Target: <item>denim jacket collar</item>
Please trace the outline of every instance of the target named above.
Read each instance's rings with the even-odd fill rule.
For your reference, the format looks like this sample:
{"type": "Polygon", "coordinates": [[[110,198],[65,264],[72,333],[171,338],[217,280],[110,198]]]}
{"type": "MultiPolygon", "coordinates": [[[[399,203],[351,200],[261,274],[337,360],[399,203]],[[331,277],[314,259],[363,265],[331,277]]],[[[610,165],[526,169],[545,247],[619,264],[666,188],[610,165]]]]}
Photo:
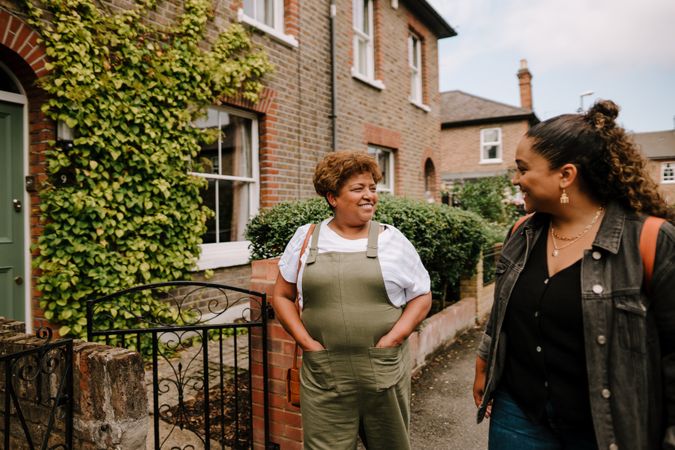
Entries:
{"type": "MultiPolygon", "coordinates": [[[[605,213],[596,237],[593,243],[593,247],[598,247],[614,254],[618,253],[621,240],[624,228],[624,223],[626,219],[626,212],[618,202],[613,201],[606,206],[605,213]]],[[[522,232],[525,233],[525,229],[538,229],[546,225],[550,220],[550,214],[534,214],[533,217],[524,224],[522,232]]]]}

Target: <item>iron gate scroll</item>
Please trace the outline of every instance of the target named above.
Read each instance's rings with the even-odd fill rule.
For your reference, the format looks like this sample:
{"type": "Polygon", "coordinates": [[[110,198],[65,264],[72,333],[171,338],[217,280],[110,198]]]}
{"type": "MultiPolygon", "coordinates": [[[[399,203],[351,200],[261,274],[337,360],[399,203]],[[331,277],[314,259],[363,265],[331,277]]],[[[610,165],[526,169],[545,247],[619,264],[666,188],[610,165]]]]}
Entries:
{"type": "Polygon", "coordinates": [[[253,333],[261,337],[263,377],[264,443],[269,441],[267,377],[267,307],[265,294],[215,283],[183,281],[175,281],[138,286],[87,302],[87,339],[136,350],[142,354],[146,363],[146,382],[153,420],[154,449],[253,448],[252,346],[253,333]],[[163,308],[149,307],[151,303],[163,308]]]}
{"type": "Polygon", "coordinates": [[[39,341],[26,344],[26,349],[9,354],[0,356],[1,383],[0,400],[2,449],[30,449],[69,450],[73,448],[73,371],[72,367],[73,339],[62,339],[52,342],[52,331],[48,328],[40,328],[36,334],[39,341]]]}

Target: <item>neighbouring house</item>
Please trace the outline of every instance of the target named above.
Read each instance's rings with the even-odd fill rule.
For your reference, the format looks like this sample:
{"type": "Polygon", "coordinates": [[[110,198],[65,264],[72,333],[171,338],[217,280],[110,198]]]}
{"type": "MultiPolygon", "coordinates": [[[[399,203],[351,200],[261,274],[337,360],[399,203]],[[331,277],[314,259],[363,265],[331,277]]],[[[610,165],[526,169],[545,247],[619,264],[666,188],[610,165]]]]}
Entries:
{"type": "MultiPolygon", "coordinates": [[[[467,180],[506,174],[514,165],[515,152],[517,144],[529,127],[539,122],[533,110],[531,75],[526,60],[521,60],[518,74],[521,103],[520,108],[484,98],[457,90],[441,92],[441,178],[444,192],[450,192],[453,184],[467,180]]],[[[444,203],[452,200],[448,197],[444,197],[444,203]]]]}
{"type": "MultiPolygon", "coordinates": [[[[424,0],[224,0],[218,3],[211,26],[212,34],[231,23],[246,23],[256,44],[263,48],[276,68],[257,104],[236,97],[210,109],[207,121],[197,125],[222,127],[225,138],[203,150],[202,156],[213,161],[211,173],[197,173],[211,182],[203,197],[218,218],[209,222],[196,277],[201,277],[201,270],[214,269],[213,280],[248,287],[250,272],[248,243],[243,236],[246,222],[260,210],[284,201],[314,196],[311,179],[315,165],[327,152],[345,149],[366,151],[376,156],[385,174],[380,190],[419,199],[438,200],[442,159],[440,150],[450,148],[441,144],[441,117],[450,118],[446,99],[442,108],[438,85],[438,40],[456,35],[452,27],[424,0]],[[242,158],[251,164],[235,164],[235,158],[242,158]]],[[[40,110],[47,99],[35,82],[46,74],[45,53],[38,39],[39,31],[30,27],[17,0],[1,0],[0,5],[0,121],[2,128],[0,143],[0,196],[3,210],[0,214],[0,314],[28,322],[40,318],[39,293],[35,288],[36,272],[31,266],[31,249],[42,232],[39,189],[46,176],[45,150],[57,136],[57,125],[40,110]]],[[[511,135],[512,116],[498,111],[490,126],[504,129],[504,138],[511,135]]],[[[166,2],[148,20],[167,21],[176,14],[174,2],[166,2]]],[[[535,118],[530,110],[523,109],[520,131],[535,118]]],[[[106,2],[113,10],[128,7],[129,3],[122,0],[106,2]]],[[[495,160],[508,150],[499,150],[495,160]]]]}
{"type": "Polygon", "coordinates": [[[649,161],[648,166],[649,173],[658,184],[661,193],[669,204],[675,205],[675,130],[634,133],[633,137],[635,141],[649,161]]]}

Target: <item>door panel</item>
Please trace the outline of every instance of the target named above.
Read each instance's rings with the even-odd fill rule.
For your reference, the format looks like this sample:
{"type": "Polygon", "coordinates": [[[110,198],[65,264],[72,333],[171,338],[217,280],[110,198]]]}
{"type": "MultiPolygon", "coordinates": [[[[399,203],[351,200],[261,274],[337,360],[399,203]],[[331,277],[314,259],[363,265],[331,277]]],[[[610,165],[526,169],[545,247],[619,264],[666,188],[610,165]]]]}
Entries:
{"type": "Polygon", "coordinates": [[[0,316],[18,320],[25,320],[24,295],[25,291],[24,256],[24,209],[26,205],[16,205],[17,202],[23,203],[23,106],[4,102],[0,102],[0,316]]]}

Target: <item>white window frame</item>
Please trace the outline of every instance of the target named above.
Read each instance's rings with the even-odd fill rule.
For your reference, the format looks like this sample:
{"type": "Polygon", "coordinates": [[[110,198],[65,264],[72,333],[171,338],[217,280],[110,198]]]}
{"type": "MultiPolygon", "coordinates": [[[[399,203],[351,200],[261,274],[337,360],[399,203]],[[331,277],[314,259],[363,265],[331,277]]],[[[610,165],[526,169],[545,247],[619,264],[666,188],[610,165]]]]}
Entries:
{"type": "Polygon", "coordinates": [[[351,70],[352,76],[380,90],[384,89],[384,85],[381,80],[375,79],[375,63],[374,46],[375,37],[373,0],[353,0],[353,65],[351,70]],[[363,71],[359,69],[359,62],[361,58],[360,45],[361,42],[365,42],[365,67],[363,71]],[[369,33],[364,32],[359,25],[364,22],[361,13],[365,10],[368,15],[367,20],[369,33]],[[364,1],[367,6],[367,10],[364,6],[364,1]]]}
{"type": "Polygon", "coordinates": [[[662,162],[661,165],[661,175],[660,179],[662,184],[675,184],[675,162],[662,162]],[[666,173],[669,172],[669,175],[666,173]]]}
{"type": "Polygon", "coordinates": [[[381,193],[388,193],[394,195],[395,179],[395,158],[393,150],[374,145],[368,145],[368,154],[374,157],[379,164],[379,156],[382,154],[387,155],[387,167],[384,168],[385,172],[389,175],[389,184],[383,184],[384,178],[377,185],[377,191],[381,193]]]}
{"type": "MultiPolygon", "coordinates": [[[[250,16],[245,12],[243,7],[239,8],[237,15],[238,21],[246,23],[268,34],[278,41],[289,46],[298,48],[298,40],[293,36],[285,33],[285,19],[284,0],[268,0],[272,2],[274,18],[273,26],[268,25],[254,16],[250,16]]],[[[257,10],[256,6],[257,2],[266,0],[251,0],[253,3],[253,11],[257,10]]]]}
{"type": "MultiPolygon", "coordinates": [[[[258,118],[255,114],[225,106],[212,106],[208,109],[214,109],[251,120],[251,177],[247,177],[189,172],[193,176],[209,179],[249,182],[251,186],[249,194],[249,214],[248,221],[258,213],[260,200],[259,148],[259,129],[258,118]]],[[[202,244],[200,257],[197,266],[198,270],[203,270],[247,264],[250,260],[249,240],[229,242],[202,244]]]]}
{"type": "Polygon", "coordinates": [[[501,128],[494,127],[492,128],[487,128],[481,129],[480,141],[480,163],[485,164],[502,163],[502,132],[501,128]],[[486,158],[485,146],[491,146],[493,145],[497,145],[497,156],[494,158],[486,158]],[[485,135],[490,131],[495,131],[496,130],[499,138],[495,141],[485,141],[485,135]]]}
{"type": "Polygon", "coordinates": [[[417,105],[421,105],[423,104],[422,61],[422,50],[421,39],[413,33],[410,33],[408,39],[408,58],[411,82],[410,91],[410,102],[417,105]]]}

